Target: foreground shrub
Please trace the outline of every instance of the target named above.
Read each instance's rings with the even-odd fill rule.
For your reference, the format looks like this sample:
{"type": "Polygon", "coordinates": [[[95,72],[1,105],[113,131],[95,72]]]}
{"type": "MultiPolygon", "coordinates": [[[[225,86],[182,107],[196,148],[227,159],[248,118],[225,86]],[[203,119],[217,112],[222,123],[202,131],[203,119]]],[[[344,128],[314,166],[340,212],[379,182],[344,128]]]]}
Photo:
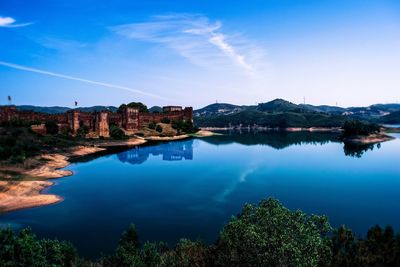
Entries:
{"type": "Polygon", "coordinates": [[[56,240],[38,240],[29,228],[21,230],[17,235],[10,229],[4,229],[0,230],[0,266],[76,266],[78,259],[76,249],[69,243],[56,240]]]}
{"type": "Polygon", "coordinates": [[[59,130],[59,127],[56,121],[52,120],[50,120],[45,122],[45,126],[47,134],[51,135],[55,135],[58,134],[59,130]]]}
{"type": "Polygon", "coordinates": [[[126,139],[127,137],[122,129],[115,125],[111,125],[109,129],[110,135],[111,138],[121,140],[126,139]]]}
{"type": "Polygon", "coordinates": [[[217,264],[221,266],[329,266],[331,254],[330,247],[330,242],[326,235],[331,229],[326,217],[322,216],[308,216],[304,213],[300,211],[293,212],[286,208],[276,200],[272,199],[262,200],[259,206],[246,205],[241,213],[238,217],[234,218],[226,225],[221,233],[217,246],[217,264]]]}

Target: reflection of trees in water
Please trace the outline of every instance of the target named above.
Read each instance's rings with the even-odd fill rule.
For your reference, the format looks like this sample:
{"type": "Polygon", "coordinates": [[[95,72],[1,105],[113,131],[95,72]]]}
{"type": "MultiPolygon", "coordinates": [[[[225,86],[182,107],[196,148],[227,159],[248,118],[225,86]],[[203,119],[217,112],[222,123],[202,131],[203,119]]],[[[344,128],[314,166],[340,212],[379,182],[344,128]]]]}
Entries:
{"type": "MultiPolygon", "coordinates": [[[[345,155],[348,156],[359,158],[361,158],[363,154],[370,150],[371,151],[375,148],[375,144],[362,144],[348,143],[344,143],[344,147],[343,147],[345,155]]],[[[381,145],[379,142],[376,146],[379,150],[381,146],[381,145]]]]}
{"type": "Polygon", "coordinates": [[[135,148],[121,153],[117,154],[118,159],[122,162],[126,162],[132,164],[140,164],[144,163],[148,159],[150,155],[157,156],[162,155],[162,159],[167,161],[186,160],[193,160],[193,140],[188,140],[186,141],[180,141],[165,143],[154,146],[147,146],[135,148]]]}
{"type": "Polygon", "coordinates": [[[205,138],[203,140],[209,143],[216,144],[224,144],[237,143],[245,145],[266,145],[272,147],[276,149],[283,149],[292,145],[311,144],[318,144],[322,145],[331,142],[339,142],[337,133],[327,132],[296,132],[274,131],[248,131],[227,131],[222,135],[205,138]]]}
{"type": "MultiPolygon", "coordinates": [[[[218,145],[225,144],[237,143],[250,146],[251,145],[266,145],[276,149],[284,149],[290,146],[295,145],[309,144],[318,145],[316,144],[322,145],[331,142],[339,143],[339,134],[331,132],[296,132],[274,131],[259,131],[249,129],[251,130],[241,130],[221,131],[222,135],[205,138],[203,140],[209,143],[218,145]]],[[[346,143],[343,148],[346,156],[356,157],[359,158],[368,151],[374,149],[375,145],[359,145],[346,143]]],[[[377,144],[377,148],[380,148],[380,144],[377,144]]]]}

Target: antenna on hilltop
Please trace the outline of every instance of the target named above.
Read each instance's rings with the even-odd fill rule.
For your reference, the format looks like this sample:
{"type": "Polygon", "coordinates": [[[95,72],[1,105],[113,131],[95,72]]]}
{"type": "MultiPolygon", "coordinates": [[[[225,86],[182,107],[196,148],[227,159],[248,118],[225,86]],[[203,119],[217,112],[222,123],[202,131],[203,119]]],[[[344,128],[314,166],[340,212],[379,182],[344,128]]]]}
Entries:
{"type": "Polygon", "coordinates": [[[306,102],[306,99],[304,95],[303,99],[303,103],[305,106],[306,102]]]}
{"type": "Polygon", "coordinates": [[[76,108],[78,104],[78,102],[77,101],[74,102],[75,106],[76,108]]]}
{"type": "Polygon", "coordinates": [[[10,96],[8,96],[8,102],[10,106],[12,102],[12,97],[10,96]]]}

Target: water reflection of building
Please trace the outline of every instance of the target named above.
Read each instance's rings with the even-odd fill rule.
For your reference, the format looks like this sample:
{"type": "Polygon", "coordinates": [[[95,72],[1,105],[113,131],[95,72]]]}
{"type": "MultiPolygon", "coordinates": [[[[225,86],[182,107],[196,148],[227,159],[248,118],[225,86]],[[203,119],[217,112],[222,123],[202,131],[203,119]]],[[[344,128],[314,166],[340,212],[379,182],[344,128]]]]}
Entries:
{"type": "Polygon", "coordinates": [[[132,164],[140,164],[144,163],[148,159],[150,155],[155,156],[162,155],[162,159],[166,161],[176,161],[185,159],[186,160],[193,160],[193,140],[186,140],[188,141],[172,142],[166,143],[155,146],[150,146],[140,147],[133,149],[117,154],[118,159],[122,162],[126,162],[132,164]]]}

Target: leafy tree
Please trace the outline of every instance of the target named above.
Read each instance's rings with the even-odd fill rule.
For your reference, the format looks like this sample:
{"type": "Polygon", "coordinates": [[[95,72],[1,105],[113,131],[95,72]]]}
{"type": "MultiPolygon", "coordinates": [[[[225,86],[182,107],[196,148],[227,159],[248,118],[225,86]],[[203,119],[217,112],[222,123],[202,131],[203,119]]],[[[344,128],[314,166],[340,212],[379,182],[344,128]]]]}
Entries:
{"type": "Polygon", "coordinates": [[[160,133],[164,130],[163,129],[161,125],[157,125],[155,129],[155,130],[160,133]]]}
{"type": "Polygon", "coordinates": [[[149,111],[146,105],[140,102],[132,102],[128,104],[124,104],[120,105],[117,111],[118,113],[122,113],[123,110],[128,107],[134,108],[138,108],[139,110],[139,112],[148,113],[149,111]]]}
{"type": "Polygon", "coordinates": [[[148,128],[151,129],[156,129],[157,124],[155,122],[151,122],[148,124],[148,128]]]}
{"type": "Polygon", "coordinates": [[[364,136],[380,132],[380,126],[376,124],[365,122],[360,121],[356,120],[351,120],[353,121],[346,121],[343,126],[343,137],[355,136],[359,135],[364,136]]]}
{"type": "Polygon", "coordinates": [[[161,119],[160,122],[162,123],[166,123],[167,124],[171,123],[171,120],[169,118],[165,117],[161,119]]]}
{"type": "Polygon", "coordinates": [[[125,108],[126,110],[127,105],[125,104],[121,104],[123,105],[120,105],[117,111],[118,113],[122,113],[125,108]]]}
{"type": "Polygon", "coordinates": [[[51,135],[55,135],[58,134],[59,130],[59,127],[56,121],[52,120],[50,120],[45,122],[45,126],[47,134],[51,135]]]}
{"type": "Polygon", "coordinates": [[[186,239],[182,239],[177,245],[175,249],[175,260],[176,266],[188,266],[186,267],[195,266],[211,266],[213,262],[212,261],[211,252],[212,250],[199,241],[195,242],[186,239]]]}
{"type": "Polygon", "coordinates": [[[261,201],[258,207],[251,205],[246,205],[240,215],[231,219],[221,232],[217,245],[217,265],[222,266],[329,266],[331,255],[329,240],[326,235],[331,229],[326,217],[322,216],[308,216],[304,213],[300,211],[293,212],[283,206],[277,200],[271,199],[261,201]]]}
{"type": "Polygon", "coordinates": [[[29,228],[21,230],[17,236],[12,229],[7,228],[0,230],[0,266],[76,266],[76,262],[79,260],[75,249],[71,244],[55,240],[38,240],[29,228]]]}
{"type": "Polygon", "coordinates": [[[333,257],[332,266],[339,267],[343,266],[344,267],[348,266],[349,267],[354,266],[354,259],[356,252],[356,240],[351,230],[346,228],[345,226],[340,226],[337,230],[336,229],[332,238],[332,249],[333,257]]]}
{"type": "Polygon", "coordinates": [[[109,128],[110,134],[110,136],[115,139],[122,140],[122,139],[126,139],[127,137],[122,129],[121,130],[118,126],[114,125],[110,125],[110,130],[109,128]]]}
{"type": "Polygon", "coordinates": [[[149,112],[147,106],[144,104],[140,102],[132,102],[130,103],[126,106],[131,107],[135,107],[139,108],[139,112],[147,113],[149,112]]]}
{"type": "Polygon", "coordinates": [[[143,262],[141,258],[140,251],[139,249],[140,245],[139,239],[137,234],[135,226],[133,224],[129,226],[128,230],[123,233],[119,241],[115,254],[111,256],[103,258],[103,264],[106,266],[143,266],[143,262]]]}
{"type": "Polygon", "coordinates": [[[194,127],[193,123],[191,121],[181,120],[177,120],[179,121],[174,121],[171,123],[172,127],[173,128],[177,130],[179,135],[181,132],[186,133],[193,133],[198,131],[198,128],[194,127]]]}
{"type": "Polygon", "coordinates": [[[85,137],[89,132],[89,128],[85,125],[81,125],[77,131],[77,136],[81,137],[85,137]]]}

